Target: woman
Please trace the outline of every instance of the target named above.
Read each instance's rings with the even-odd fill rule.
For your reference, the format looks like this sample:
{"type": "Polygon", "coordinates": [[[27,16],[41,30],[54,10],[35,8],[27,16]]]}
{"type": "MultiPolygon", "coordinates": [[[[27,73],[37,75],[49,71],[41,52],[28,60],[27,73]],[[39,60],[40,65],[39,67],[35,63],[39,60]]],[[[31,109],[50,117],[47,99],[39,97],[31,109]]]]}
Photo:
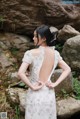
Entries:
{"type": "Polygon", "coordinates": [[[23,61],[18,72],[19,77],[20,77],[25,84],[29,86],[29,88],[26,95],[26,104],[25,119],[55,119],[57,118],[56,113],[56,108],[55,93],[54,88],[57,86],[69,75],[70,71],[71,71],[69,66],[64,62],[59,53],[59,52],[54,49],[54,47],[50,47],[51,43],[52,43],[55,36],[50,31],[49,27],[45,25],[39,27],[34,31],[34,35],[33,40],[35,45],[39,47],[38,48],[26,51],[22,60],[23,61]],[[61,68],[63,69],[63,71],[61,75],[54,84],[51,81],[51,77],[57,65],[61,68]],[[26,77],[26,72],[29,66],[30,70],[29,78],[27,75],[26,77]]]}

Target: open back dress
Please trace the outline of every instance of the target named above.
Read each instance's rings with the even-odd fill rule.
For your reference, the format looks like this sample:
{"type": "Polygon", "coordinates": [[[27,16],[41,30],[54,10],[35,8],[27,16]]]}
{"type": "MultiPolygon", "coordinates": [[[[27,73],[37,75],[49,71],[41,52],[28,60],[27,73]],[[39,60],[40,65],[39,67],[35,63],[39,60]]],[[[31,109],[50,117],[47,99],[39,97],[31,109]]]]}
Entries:
{"type": "MultiPolygon", "coordinates": [[[[25,109],[25,119],[57,119],[56,110],[56,106],[55,93],[54,89],[52,89],[48,88],[45,84],[42,88],[37,91],[33,91],[33,90],[29,88],[26,94],[25,109]]],[[[32,84],[35,84],[39,79],[39,73],[42,66],[45,54],[45,48],[42,46],[39,47],[40,50],[40,54],[36,56],[33,56],[31,50],[26,51],[22,60],[22,61],[30,64],[30,74],[29,79],[32,84]]],[[[51,81],[51,77],[54,72],[55,69],[59,61],[60,60],[62,59],[58,51],[54,50],[54,66],[53,66],[49,76],[47,80],[47,81],[51,81]]],[[[50,47],[53,48],[55,47],[50,47]]]]}

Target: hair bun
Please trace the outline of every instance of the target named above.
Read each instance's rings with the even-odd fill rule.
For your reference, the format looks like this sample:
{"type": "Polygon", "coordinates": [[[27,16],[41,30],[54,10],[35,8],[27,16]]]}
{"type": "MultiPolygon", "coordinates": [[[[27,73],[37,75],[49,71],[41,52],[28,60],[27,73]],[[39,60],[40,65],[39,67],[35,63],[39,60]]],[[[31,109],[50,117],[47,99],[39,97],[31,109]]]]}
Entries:
{"type": "Polygon", "coordinates": [[[53,27],[50,27],[46,25],[42,25],[36,29],[37,36],[37,38],[39,34],[41,37],[41,38],[45,37],[46,38],[46,42],[48,46],[52,46],[53,45],[55,40],[56,40],[56,32],[58,31],[57,28],[53,27]]]}

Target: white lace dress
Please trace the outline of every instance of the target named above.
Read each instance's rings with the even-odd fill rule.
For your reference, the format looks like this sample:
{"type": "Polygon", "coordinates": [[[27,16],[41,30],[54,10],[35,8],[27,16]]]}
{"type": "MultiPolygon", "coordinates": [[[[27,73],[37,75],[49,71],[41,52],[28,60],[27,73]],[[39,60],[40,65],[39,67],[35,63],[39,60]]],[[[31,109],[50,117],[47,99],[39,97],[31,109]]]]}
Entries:
{"type": "MultiPolygon", "coordinates": [[[[25,119],[57,119],[56,112],[56,107],[55,92],[53,89],[49,89],[48,87],[44,86],[44,87],[37,91],[34,91],[29,88],[26,94],[26,98],[25,113],[25,119]]],[[[23,62],[27,62],[27,63],[31,64],[30,67],[30,75],[29,79],[32,84],[36,83],[39,78],[39,72],[42,65],[42,64],[44,57],[44,48],[41,46],[39,47],[41,52],[40,55],[36,56],[34,56],[32,55],[30,50],[27,51],[27,53],[26,51],[22,60],[23,62]]],[[[62,59],[58,51],[55,50],[55,61],[54,66],[48,79],[49,80],[50,80],[53,73],[57,65],[59,60],[62,59]]]]}

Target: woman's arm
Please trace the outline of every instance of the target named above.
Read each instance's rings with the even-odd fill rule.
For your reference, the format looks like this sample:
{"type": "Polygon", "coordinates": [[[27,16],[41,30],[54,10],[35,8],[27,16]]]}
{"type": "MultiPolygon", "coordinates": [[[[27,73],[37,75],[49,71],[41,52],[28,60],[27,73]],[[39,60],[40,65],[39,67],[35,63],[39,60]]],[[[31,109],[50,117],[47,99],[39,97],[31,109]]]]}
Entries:
{"type": "Polygon", "coordinates": [[[59,84],[70,74],[71,70],[69,66],[67,65],[65,61],[61,60],[58,62],[58,66],[64,71],[62,73],[55,83],[57,87],[58,83],[59,84]]]}
{"type": "Polygon", "coordinates": [[[33,89],[33,87],[29,80],[28,81],[28,77],[26,75],[26,71],[29,65],[28,63],[23,62],[20,67],[18,73],[18,75],[22,81],[32,89],[33,89]]]}
{"type": "Polygon", "coordinates": [[[58,85],[70,74],[71,70],[69,66],[62,60],[61,59],[58,63],[58,66],[64,71],[62,73],[55,83],[46,82],[48,83],[46,85],[51,88],[53,88],[58,85]]]}
{"type": "Polygon", "coordinates": [[[27,76],[26,75],[26,71],[29,65],[28,63],[23,62],[20,67],[18,73],[18,75],[23,82],[27,85],[33,90],[39,90],[42,86],[42,84],[40,82],[39,85],[35,86],[32,85],[29,80],[27,76]]]}

